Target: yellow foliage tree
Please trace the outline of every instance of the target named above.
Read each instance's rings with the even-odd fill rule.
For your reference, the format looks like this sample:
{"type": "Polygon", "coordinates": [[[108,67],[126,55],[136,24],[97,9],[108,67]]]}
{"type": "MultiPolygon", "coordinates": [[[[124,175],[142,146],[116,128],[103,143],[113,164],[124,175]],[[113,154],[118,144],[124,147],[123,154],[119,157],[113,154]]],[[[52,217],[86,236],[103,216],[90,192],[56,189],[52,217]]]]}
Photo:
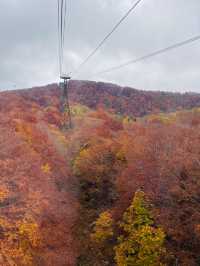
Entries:
{"type": "Polygon", "coordinates": [[[87,113],[89,110],[89,108],[83,105],[79,105],[81,104],[72,106],[71,112],[73,116],[76,116],[83,117],[85,113],[87,113]]]}
{"type": "Polygon", "coordinates": [[[118,238],[118,243],[115,249],[115,259],[118,266],[159,266],[163,265],[161,262],[161,257],[165,252],[164,246],[165,234],[161,228],[157,228],[153,226],[154,221],[146,205],[144,198],[144,194],[141,190],[135,193],[135,196],[131,205],[124,214],[123,219],[120,225],[121,229],[123,230],[123,234],[118,238]]]}
{"type": "Polygon", "coordinates": [[[51,168],[49,164],[47,163],[43,165],[42,166],[41,168],[43,173],[47,173],[47,174],[51,172],[51,168]]]}
{"type": "Polygon", "coordinates": [[[9,191],[5,186],[0,186],[0,203],[1,203],[8,197],[9,191]]]}
{"type": "Polygon", "coordinates": [[[96,259],[90,264],[93,265],[101,266],[108,265],[113,265],[114,261],[113,260],[114,256],[114,252],[112,242],[114,238],[113,224],[114,222],[111,215],[109,211],[102,212],[94,224],[94,228],[93,233],[89,236],[91,237],[90,250],[91,250],[90,259],[91,260],[96,259]]]}
{"type": "Polygon", "coordinates": [[[1,218],[0,222],[0,226],[4,229],[5,233],[5,237],[1,242],[1,253],[5,260],[10,265],[31,266],[35,265],[34,259],[36,254],[36,250],[40,247],[41,242],[38,225],[31,219],[25,219],[14,224],[7,221],[1,218]]]}
{"type": "Polygon", "coordinates": [[[94,231],[91,235],[91,237],[92,241],[97,242],[95,243],[101,244],[105,242],[107,240],[111,239],[113,236],[113,220],[110,213],[108,212],[102,212],[99,217],[95,223],[94,231]]]}

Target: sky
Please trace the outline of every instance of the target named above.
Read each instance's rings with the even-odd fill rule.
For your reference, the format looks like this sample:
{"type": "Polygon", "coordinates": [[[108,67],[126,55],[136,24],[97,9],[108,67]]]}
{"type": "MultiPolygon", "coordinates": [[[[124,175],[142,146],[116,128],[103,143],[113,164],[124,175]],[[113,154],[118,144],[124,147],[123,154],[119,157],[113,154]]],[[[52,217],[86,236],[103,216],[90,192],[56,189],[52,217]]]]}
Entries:
{"type": "MultiPolygon", "coordinates": [[[[133,65],[105,74],[93,75],[98,72],[155,51],[185,40],[200,34],[200,0],[143,0],[138,6],[120,26],[98,52],[81,70],[78,76],[71,77],[75,79],[103,81],[145,90],[157,90],[183,92],[187,91],[200,92],[200,40],[180,48],[133,65]]],[[[0,89],[26,88],[43,85],[59,81],[58,44],[57,15],[57,0],[0,0],[0,89]]],[[[64,73],[76,69],[134,3],[137,0],[67,0],[67,23],[65,35],[64,60],[64,73]]]]}

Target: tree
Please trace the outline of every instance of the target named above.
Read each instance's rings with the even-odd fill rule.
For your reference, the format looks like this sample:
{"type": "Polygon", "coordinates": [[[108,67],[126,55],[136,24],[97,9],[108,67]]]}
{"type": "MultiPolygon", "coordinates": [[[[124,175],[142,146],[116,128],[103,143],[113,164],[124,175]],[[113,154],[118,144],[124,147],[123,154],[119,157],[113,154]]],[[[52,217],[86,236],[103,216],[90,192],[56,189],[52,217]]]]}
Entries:
{"type": "Polygon", "coordinates": [[[91,235],[91,237],[92,241],[97,242],[95,243],[101,244],[105,242],[107,240],[111,239],[113,236],[113,220],[110,213],[107,211],[102,213],[101,213],[99,217],[96,221],[95,224],[94,231],[91,235]]]}
{"type": "Polygon", "coordinates": [[[161,255],[164,254],[165,250],[163,246],[165,238],[165,234],[161,228],[157,228],[153,226],[154,222],[150,212],[144,198],[145,194],[141,191],[137,191],[131,205],[123,215],[123,221],[119,224],[122,230],[122,234],[118,239],[118,243],[115,249],[115,259],[118,266],[158,266],[164,265],[161,262],[161,255]]]}
{"type": "Polygon", "coordinates": [[[10,265],[14,265],[29,266],[36,265],[35,260],[38,255],[38,251],[41,246],[41,239],[38,224],[34,220],[30,218],[28,219],[24,218],[24,220],[15,223],[11,223],[8,221],[0,218],[0,226],[3,231],[3,238],[1,242],[1,254],[5,260],[5,265],[9,264],[10,265]]]}
{"type": "Polygon", "coordinates": [[[76,176],[80,179],[80,191],[81,189],[80,198],[81,202],[91,208],[96,209],[103,206],[110,207],[116,199],[116,193],[113,180],[118,166],[121,162],[117,159],[118,145],[111,141],[99,138],[89,143],[85,148],[81,149],[78,155],[75,159],[73,163],[73,171],[76,176]]]}
{"type": "Polygon", "coordinates": [[[49,164],[50,163],[45,163],[47,164],[43,164],[41,168],[42,172],[46,174],[49,174],[51,172],[51,168],[49,164]]]}
{"type": "Polygon", "coordinates": [[[114,261],[113,241],[115,237],[114,235],[114,231],[113,226],[114,226],[114,222],[111,215],[109,211],[104,211],[106,212],[101,213],[98,218],[94,224],[95,224],[93,231],[94,232],[90,235],[91,237],[91,242],[90,244],[92,252],[91,256],[93,260],[94,257],[95,259],[95,265],[102,265],[100,266],[107,265],[113,265],[114,261]]]}
{"type": "Polygon", "coordinates": [[[114,166],[116,162],[116,153],[118,148],[116,144],[109,140],[101,139],[102,138],[98,138],[93,141],[94,142],[91,141],[86,148],[81,149],[78,155],[75,159],[73,165],[73,169],[75,174],[79,177],[81,177],[89,181],[96,181],[109,176],[109,178],[112,174],[113,176],[114,166]]]}

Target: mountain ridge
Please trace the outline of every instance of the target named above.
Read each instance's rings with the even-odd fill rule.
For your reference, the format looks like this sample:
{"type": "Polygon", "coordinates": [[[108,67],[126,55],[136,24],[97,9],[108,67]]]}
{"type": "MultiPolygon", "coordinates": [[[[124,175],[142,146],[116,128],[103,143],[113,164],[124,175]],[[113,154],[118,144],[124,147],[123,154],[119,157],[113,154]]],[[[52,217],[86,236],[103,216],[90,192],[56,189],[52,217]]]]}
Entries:
{"type": "MultiPolygon", "coordinates": [[[[69,95],[70,101],[79,103],[85,105],[90,108],[95,109],[101,107],[118,113],[127,116],[139,117],[154,113],[164,112],[168,113],[183,109],[189,109],[200,106],[200,94],[188,92],[184,93],[157,91],[148,91],[140,90],[128,87],[123,87],[110,83],[90,81],[85,81],[71,80],[69,86],[69,95]]],[[[24,98],[29,97],[29,99],[37,97],[40,98],[42,103],[42,98],[54,96],[60,97],[60,91],[57,83],[45,86],[35,87],[28,89],[17,90],[1,93],[14,93],[22,95],[24,98]]]]}

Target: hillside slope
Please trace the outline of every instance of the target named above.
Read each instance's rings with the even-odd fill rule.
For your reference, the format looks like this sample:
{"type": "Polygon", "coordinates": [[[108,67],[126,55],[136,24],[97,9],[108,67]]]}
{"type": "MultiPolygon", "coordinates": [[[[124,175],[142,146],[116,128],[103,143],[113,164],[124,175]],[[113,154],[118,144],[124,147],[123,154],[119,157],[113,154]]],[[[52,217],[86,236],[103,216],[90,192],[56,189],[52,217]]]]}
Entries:
{"type": "MultiPolygon", "coordinates": [[[[10,231],[7,227],[2,231],[12,232],[18,234],[17,224],[22,223],[28,224],[33,220],[39,227],[39,234],[42,239],[41,247],[38,247],[37,254],[34,258],[33,265],[64,265],[75,265],[75,255],[76,251],[72,234],[72,227],[77,215],[78,202],[75,196],[77,190],[73,188],[73,181],[68,166],[68,161],[66,155],[66,148],[67,144],[64,136],[60,130],[51,123],[51,118],[48,118],[48,109],[41,105],[40,99],[36,95],[32,94],[35,100],[27,98],[26,100],[16,92],[0,93],[0,167],[1,171],[0,188],[0,205],[1,227],[4,228],[4,224],[9,222],[12,226],[16,225],[15,231],[10,231]]],[[[18,265],[29,265],[27,261],[23,263],[19,249],[4,236],[1,248],[2,252],[0,265],[11,265],[13,257],[7,250],[15,250],[18,265]]],[[[57,100],[51,97],[51,103],[57,100]]],[[[24,250],[25,255],[30,253],[25,250],[24,250]]],[[[55,106],[51,105],[52,111],[55,106]]]]}
{"type": "Polygon", "coordinates": [[[70,85],[71,91],[71,99],[82,104],[86,105],[91,108],[95,108],[99,105],[108,109],[112,109],[116,112],[124,115],[135,116],[143,116],[153,112],[172,112],[178,109],[189,109],[200,106],[200,95],[193,93],[184,93],[186,94],[163,92],[158,92],[137,90],[132,88],[126,87],[122,87],[112,84],[100,82],[82,81],[71,81],[70,85]]]}
{"type": "Polygon", "coordinates": [[[154,226],[161,226],[166,235],[165,246],[167,253],[165,264],[170,266],[177,262],[184,266],[199,266],[200,229],[200,184],[199,180],[200,170],[200,108],[179,111],[167,114],[159,114],[158,110],[164,111],[161,105],[168,103],[166,111],[170,111],[172,101],[172,109],[188,108],[199,106],[200,95],[164,94],[161,102],[159,97],[163,93],[142,92],[133,90],[133,96],[123,96],[124,89],[112,87],[98,88],[96,83],[75,83],[75,88],[71,92],[73,123],[73,129],[64,133],[60,129],[61,115],[59,109],[60,92],[56,84],[42,88],[0,93],[0,167],[1,171],[0,190],[0,230],[1,241],[0,264],[7,266],[16,264],[20,266],[35,265],[41,266],[108,265],[116,265],[114,261],[113,248],[117,243],[118,225],[126,208],[130,206],[133,197],[138,190],[143,190],[150,203],[155,223],[154,226]],[[109,212],[115,226],[115,234],[109,244],[110,254],[104,253],[106,249],[98,250],[90,238],[96,220],[105,211],[109,212]],[[137,120],[129,119],[124,115],[143,116],[148,102],[158,102],[160,107],[156,109],[148,109],[158,114],[150,114],[137,120]],[[102,108],[106,99],[113,103],[123,102],[119,113],[118,105],[110,107],[102,108]],[[133,104],[144,98],[146,100],[138,107],[133,104]]]}

